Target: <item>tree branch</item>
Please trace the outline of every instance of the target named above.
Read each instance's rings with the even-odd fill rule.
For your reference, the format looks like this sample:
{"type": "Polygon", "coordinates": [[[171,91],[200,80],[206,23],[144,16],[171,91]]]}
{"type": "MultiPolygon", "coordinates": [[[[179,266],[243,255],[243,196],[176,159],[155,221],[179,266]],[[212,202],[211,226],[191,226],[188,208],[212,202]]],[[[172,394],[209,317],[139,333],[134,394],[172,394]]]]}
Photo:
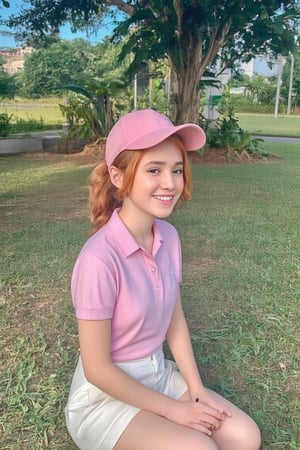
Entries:
{"type": "Polygon", "coordinates": [[[179,35],[181,35],[182,31],[182,18],[183,12],[181,7],[180,0],[173,0],[173,4],[174,8],[175,11],[177,16],[178,30],[179,35]]]}
{"type": "Polygon", "coordinates": [[[122,11],[131,16],[133,16],[135,10],[133,6],[129,5],[123,1],[121,0],[107,0],[107,2],[106,2],[108,6],[115,6],[121,11],[122,11]]]}
{"type": "Polygon", "coordinates": [[[227,35],[230,29],[231,25],[231,18],[223,27],[221,31],[221,34],[219,38],[217,38],[220,29],[217,25],[215,26],[211,35],[210,44],[208,51],[207,51],[205,56],[202,61],[201,65],[206,67],[213,59],[221,48],[223,47],[227,39],[227,35]]]}

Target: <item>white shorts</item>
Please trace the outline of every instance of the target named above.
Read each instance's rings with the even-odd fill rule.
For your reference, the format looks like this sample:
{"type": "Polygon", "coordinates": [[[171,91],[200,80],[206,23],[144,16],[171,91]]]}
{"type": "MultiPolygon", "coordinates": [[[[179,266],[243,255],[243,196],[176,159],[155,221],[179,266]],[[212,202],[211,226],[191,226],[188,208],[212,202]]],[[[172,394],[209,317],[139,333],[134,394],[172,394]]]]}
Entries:
{"type": "MultiPolygon", "coordinates": [[[[84,375],[80,356],[74,375],[68,401],[65,411],[67,427],[75,443],[82,450],[113,450],[121,435],[131,421],[140,409],[124,403],[108,395],[87,381],[84,375]]],[[[152,389],[178,400],[187,390],[187,386],[175,363],[165,359],[162,349],[147,357],[129,362],[116,363],[121,369],[138,381],[152,389]]]]}

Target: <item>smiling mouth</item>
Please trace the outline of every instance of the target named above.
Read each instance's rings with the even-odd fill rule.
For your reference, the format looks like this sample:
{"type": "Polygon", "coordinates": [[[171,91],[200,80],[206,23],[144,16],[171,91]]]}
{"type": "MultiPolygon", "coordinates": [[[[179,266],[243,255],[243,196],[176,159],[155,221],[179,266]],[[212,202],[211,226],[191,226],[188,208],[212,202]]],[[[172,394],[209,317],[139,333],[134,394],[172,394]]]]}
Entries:
{"type": "Polygon", "coordinates": [[[174,196],[173,195],[157,196],[159,195],[155,196],[154,197],[154,198],[159,200],[162,201],[169,201],[173,200],[174,196]]]}

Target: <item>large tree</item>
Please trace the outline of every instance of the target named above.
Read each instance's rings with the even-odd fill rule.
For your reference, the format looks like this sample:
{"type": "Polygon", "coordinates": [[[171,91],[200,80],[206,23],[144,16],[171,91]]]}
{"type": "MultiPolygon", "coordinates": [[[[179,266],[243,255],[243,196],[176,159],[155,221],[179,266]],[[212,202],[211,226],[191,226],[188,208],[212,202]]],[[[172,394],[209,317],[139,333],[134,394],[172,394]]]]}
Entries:
{"type": "Polygon", "coordinates": [[[5,98],[14,98],[15,95],[17,90],[16,81],[15,76],[9,74],[3,70],[3,66],[5,63],[4,57],[0,56],[0,102],[5,98]]]}
{"type": "Polygon", "coordinates": [[[189,121],[198,122],[200,91],[199,82],[206,69],[214,66],[221,70],[226,66],[231,68],[236,61],[248,60],[256,54],[271,52],[284,54],[293,49],[300,11],[299,1],[257,0],[248,1],[232,0],[172,0],[27,0],[28,7],[23,9],[18,16],[10,18],[9,25],[15,27],[26,27],[25,35],[35,34],[46,35],[57,31],[62,23],[71,22],[74,28],[82,28],[86,26],[96,26],[106,14],[111,13],[119,23],[115,29],[114,38],[119,39],[128,32],[125,47],[126,52],[131,52],[134,56],[132,67],[134,71],[146,60],[154,60],[167,56],[175,78],[175,83],[173,119],[177,122],[189,121]],[[116,11],[122,11],[121,20],[116,11]]]}
{"type": "Polygon", "coordinates": [[[44,48],[38,49],[26,57],[23,70],[18,75],[21,94],[27,97],[42,97],[62,93],[62,86],[69,84],[83,84],[88,77],[85,71],[89,61],[91,45],[81,39],[77,39],[72,41],[58,41],[44,48]]]}

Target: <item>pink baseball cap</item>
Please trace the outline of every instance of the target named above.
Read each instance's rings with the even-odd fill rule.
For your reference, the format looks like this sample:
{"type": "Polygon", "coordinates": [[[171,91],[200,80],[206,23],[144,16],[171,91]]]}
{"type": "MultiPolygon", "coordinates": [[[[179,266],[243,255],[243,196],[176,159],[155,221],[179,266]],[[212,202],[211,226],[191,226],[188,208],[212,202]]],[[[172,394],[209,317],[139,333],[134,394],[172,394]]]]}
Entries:
{"type": "Polygon", "coordinates": [[[145,109],[131,112],[121,117],[112,128],[107,138],[106,144],[105,155],[107,166],[110,167],[117,156],[124,150],[138,150],[147,149],[160,143],[172,135],[176,135],[179,137],[187,151],[194,151],[203,147],[206,141],[206,136],[204,131],[198,125],[189,123],[184,125],[174,126],[172,122],[164,115],[152,109],[145,109]]]}

